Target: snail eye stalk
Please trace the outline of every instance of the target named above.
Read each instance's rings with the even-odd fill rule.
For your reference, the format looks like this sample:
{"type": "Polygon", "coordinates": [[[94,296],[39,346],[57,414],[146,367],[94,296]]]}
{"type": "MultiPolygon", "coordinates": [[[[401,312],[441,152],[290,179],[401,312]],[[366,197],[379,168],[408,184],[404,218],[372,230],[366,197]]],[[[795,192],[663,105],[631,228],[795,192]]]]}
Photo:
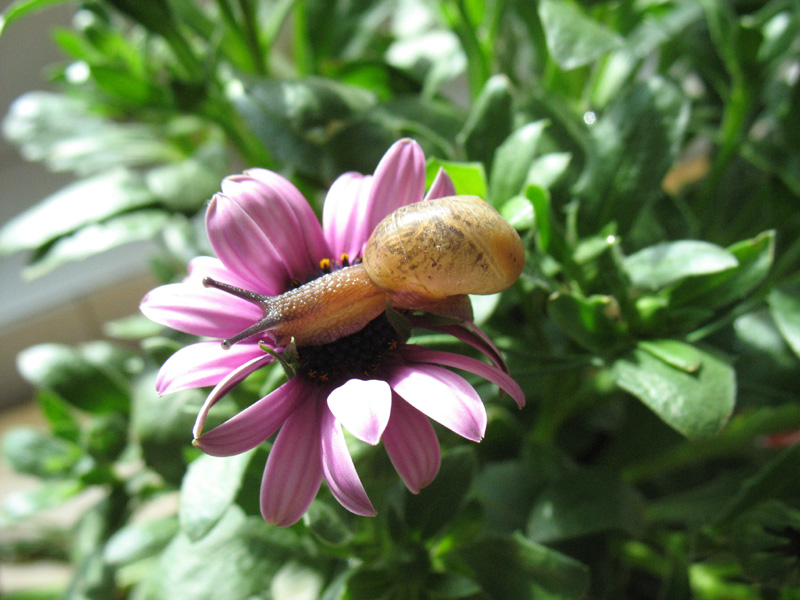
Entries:
{"type": "Polygon", "coordinates": [[[233,345],[250,337],[255,334],[264,332],[274,327],[276,323],[275,317],[271,315],[272,297],[264,295],[215,280],[209,277],[205,277],[202,282],[204,286],[217,289],[243,299],[256,305],[263,310],[265,316],[263,318],[241,332],[231,337],[221,341],[221,345],[224,349],[228,349],[233,345]]]}

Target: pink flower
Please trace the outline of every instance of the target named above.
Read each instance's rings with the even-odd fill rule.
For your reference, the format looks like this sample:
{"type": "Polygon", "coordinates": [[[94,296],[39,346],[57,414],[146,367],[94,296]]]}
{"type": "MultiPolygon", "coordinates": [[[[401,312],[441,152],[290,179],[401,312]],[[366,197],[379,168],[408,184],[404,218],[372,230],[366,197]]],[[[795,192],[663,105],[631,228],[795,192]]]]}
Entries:
{"type": "MultiPolygon", "coordinates": [[[[256,169],[226,179],[208,207],[206,224],[210,242],[218,258],[200,257],[192,261],[185,281],[156,288],[145,297],[140,308],[153,321],[187,333],[209,338],[179,350],[162,366],[157,379],[158,394],[205,386],[214,386],[199,414],[194,428],[195,444],[210,455],[227,456],[253,449],[278,431],[267,461],[261,488],[261,510],[265,520],[285,527],[299,520],[315,497],[324,478],[336,499],[351,512],[368,517],[376,514],[347,450],[343,427],[359,440],[375,446],[381,440],[396,470],[410,491],[416,494],[434,479],[440,466],[440,449],[430,418],[467,439],[478,442],[484,435],[488,416],[478,394],[467,381],[446,366],[474,373],[500,386],[522,407],[525,399],[519,386],[508,376],[500,352],[475,324],[437,325],[423,316],[410,317],[413,324],[451,334],[481,351],[492,363],[406,343],[383,314],[358,332],[325,345],[297,347],[297,374],[277,389],[209,432],[203,433],[205,418],[213,405],[250,374],[276,360],[263,346],[282,352],[268,332],[257,333],[223,349],[219,340],[231,338],[263,317],[258,305],[214,287],[203,287],[205,277],[267,296],[277,295],[340,266],[359,261],[369,235],[381,219],[401,206],[424,200],[425,159],[419,144],[406,138],[394,144],[380,162],[373,177],[348,172],[335,180],[325,200],[321,227],[308,203],[290,182],[271,171],[256,169]]],[[[448,175],[440,170],[425,199],[454,195],[455,189],[448,175]]]]}

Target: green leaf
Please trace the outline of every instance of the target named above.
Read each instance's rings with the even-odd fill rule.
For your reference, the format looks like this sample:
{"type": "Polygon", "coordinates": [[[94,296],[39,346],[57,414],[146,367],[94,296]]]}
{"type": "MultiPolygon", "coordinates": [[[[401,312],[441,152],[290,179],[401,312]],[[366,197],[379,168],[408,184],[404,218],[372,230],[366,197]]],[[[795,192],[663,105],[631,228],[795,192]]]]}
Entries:
{"type": "Polygon", "coordinates": [[[172,394],[167,398],[158,397],[155,387],[155,373],[149,373],[136,382],[133,391],[132,429],[133,435],[139,442],[145,462],[171,484],[179,486],[187,466],[183,455],[191,448],[192,430],[196,414],[204,401],[204,393],[200,390],[186,390],[172,394]]]}
{"type": "Polygon", "coordinates": [[[417,495],[405,494],[405,514],[407,526],[413,530],[419,531],[423,539],[429,538],[445,527],[458,511],[471,485],[477,470],[477,462],[475,454],[470,448],[455,448],[443,454],[440,470],[435,480],[417,495]]]}
{"type": "MultiPolygon", "coordinates": [[[[480,502],[485,515],[486,526],[496,532],[511,533],[524,528],[528,518],[529,508],[543,484],[537,473],[520,460],[489,463],[481,469],[476,477],[474,492],[480,502]]],[[[542,457],[537,454],[536,461],[543,461],[542,457]]]]}
{"type": "Polygon", "coordinates": [[[96,64],[90,66],[91,78],[96,85],[112,96],[116,97],[119,104],[126,105],[130,104],[137,105],[145,105],[152,101],[153,91],[152,82],[138,73],[132,73],[127,70],[120,69],[119,65],[104,65],[96,64]]]}
{"type": "Polygon", "coordinates": [[[318,157],[322,162],[320,167],[324,175],[330,179],[344,172],[351,171],[362,173],[369,173],[373,172],[386,150],[398,139],[407,135],[401,127],[406,123],[391,119],[387,119],[374,115],[372,110],[365,115],[338,124],[332,130],[331,136],[325,143],[318,157]]]}
{"type": "Polygon", "coordinates": [[[429,100],[411,95],[394,98],[379,104],[367,111],[366,115],[371,118],[376,118],[388,124],[390,129],[395,129],[415,139],[422,144],[428,155],[453,156],[453,141],[463,125],[465,115],[454,106],[442,102],[429,100]]]}
{"type": "Polygon", "coordinates": [[[457,195],[474,195],[484,199],[488,198],[486,174],[481,162],[460,162],[446,161],[435,158],[427,160],[426,171],[426,178],[428,187],[432,183],[440,168],[444,169],[453,181],[457,195]]]}
{"type": "Polygon", "coordinates": [[[727,251],[734,256],[739,264],[734,268],[705,275],[694,276],[676,284],[670,291],[670,304],[674,306],[691,304],[711,308],[721,307],[746,296],[756,288],[766,277],[774,261],[775,245],[775,231],[766,231],[750,239],[740,241],[728,247],[727,251]]]}
{"type": "Polygon", "coordinates": [[[538,495],[527,524],[527,536],[535,542],[547,543],[609,531],[623,532],[634,537],[641,535],[644,525],[643,500],[634,489],[622,481],[618,475],[585,469],[581,469],[575,472],[563,475],[547,487],[538,495]]]}
{"type": "Polygon", "coordinates": [[[658,339],[656,340],[642,340],[638,342],[638,347],[650,353],[657,358],[671,366],[688,373],[694,373],[701,367],[701,358],[696,348],[690,345],[676,340],[664,339],[658,339]]]}
{"type": "Polygon", "coordinates": [[[108,493],[98,502],[84,511],[73,533],[71,559],[76,566],[76,572],[70,583],[66,598],[106,598],[113,595],[115,589],[114,570],[103,558],[103,546],[110,535],[120,527],[129,513],[129,503],[131,499],[118,479],[107,491],[108,493]]]}
{"type": "Polygon", "coordinates": [[[728,525],[736,518],[764,501],[773,500],[785,500],[795,504],[800,496],[800,482],[796,476],[800,465],[800,445],[795,445],[784,450],[775,456],[759,469],[757,473],[745,481],[740,487],[737,494],[722,506],[718,510],[712,523],[716,527],[723,528],[728,525]]]}
{"type": "Polygon", "coordinates": [[[405,587],[409,585],[409,581],[419,577],[419,572],[410,572],[407,578],[397,580],[387,568],[376,568],[362,567],[356,569],[349,575],[344,592],[340,598],[350,600],[387,600],[394,595],[401,595],[405,587]]]}
{"type": "Polygon", "coordinates": [[[18,0],[7,5],[0,16],[0,36],[6,27],[18,19],[30,14],[37,12],[49,6],[66,2],[70,0],[18,0]]]}
{"type": "MultiPolygon", "coordinates": [[[[258,71],[261,67],[257,63],[261,61],[252,55],[242,30],[236,24],[222,18],[217,11],[209,10],[207,6],[193,2],[180,1],[182,2],[170,2],[170,7],[174,12],[174,19],[188,30],[192,31],[198,38],[209,41],[210,48],[220,54],[219,62],[224,58],[242,72],[258,71]]],[[[269,11],[269,21],[274,17],[282,18],[285,8],[285,0],[280,8],[276,7],[269,11]]],[[[266,37],[261,35],[262,45],[268,47],[270,43],[266,37]]]]}
{"type": "Polygon", "coordinates": [[[97,114],[88,102],[68,95],[46,92],[29,92],[15,100],[3,122],[3,131],[9,139],[20,146],[22,154],[29,160],[44,161],[48,168],[57,171],[73,171],[80,175],[88,175],[126,166],[131,167],[179,159],[180,155],[176,147],[166,141],[166,132],[160,127],[134,122],[117,122],[97,114]]]}
{"type": "Polygon", "coordinates": [[[749,311],[737,317],[733,322],[733,330],[737,355],[737,375],[742,382],[747,382],[748,386],[741,390],[742,395],[751,399],[756,399],[759,404],[768,399],[785,398],[787,394],[795,395],[800,393],[800,382],[797,375],[798,366],[797,357],[788,345],[766,306],[765,308],[749,311]]]}
{"type": "Polygon", "coordinates": [[[669,425],[683,435],[691,439],[705,438],[716,434],[725,425],[733,410],[736,392],[736,380],[734,370],[726,359],[710,350],[695,346],[679,350],[682,342],[670,341],[669,346],[671,354],[687,356],[695,355],[700,367],[691,374],[671,365],[643,349],[638,347],[616,360],[611,366],[611,373],[619,387],[637,397],[669,425]]]}
{"type": "Polygon", "coordinates": [[[715,273],[734,268],[739,264],[735,256],[727,250],[708,242],[691,240],[682,240],[673,242],[664,242],[648,247],[625,258],[623,262],[624,268],[634,285],[640,288],[655,290],[688,277],[715,273]]]}
{"type": "Polygon", "coordinates": [[[414,31],[393,40],[386,53],[386,59],[389,64],[406,72],[415,73],[423,82],[422,94],[426,97],[434,97],[446,83],[464,74],[467,61],[465,55],[463,46],[459,43],[456,33],[446,28],[436,29],[426,27],[418,28],[414,31]]]}
{"type": "Polygon", "coordinates": [[[312,568],[293,561],[282,566],[275,575],[270,588],[273,600],[313,600],[319,598],[319,593],[323,586],[324,580],[320,572],[312,568]]]}
{"type": "Polygon", "coordinates": [[[491,172],[495,152],[511,132],[512,122],[512,94],[510,80],[504,75],[494,75],[486,83],[483,89],[473,105],[463,128],[456,138],[457,143],[463,150],[468,159],[480,162],[491,172]]]}
{"type": "Polygon", "coordinates": [[[73,347],[57,344],[42,344],[25,349],[17,358],[17,366],[21,375],[32,385],[50,390],[77,408],[95,414],[105,414],[118,411],[126,413],[129,409],[129,394],[124,380],[121,374],[105,362],[96,360],[90,345],[73,347]]]}
{"type": "Polygon", "coordinates": [[[574,189],[581,202],[579,216],[591,233],[611,221],[616,221],[620,232],[626,233],[642,211],[648,215],[652,203],[662,197],[661,181],[677,159],[689,116],[689,106],[682,92],[670,82],[658,76],[651,76],[646,81],[637,83],[620,94],[590,129],[586,166],[574,189]]]}
{"type": "Polygon", "coordinates": [[[117,460],[127,446],[128,440],[128,421],[126,417],[118,413],[107,415],[100,415],[93,418],[85,427],[83,444],[88,455],[100,464],[109,464],[117,460]]]}
{"type": "Polygon", "coordinates": [[[353,539],[353,532],[342,519],[338,512],[328,504],[319,500],[314,500],[304,516],[304,522],[317,541],[326,546],[335,547],[343,547],[353,539]]]}
{"type": "Polygon", "coordinates": [[[775,288],[770,293],[768,299],[771,315],[788,346],[800,359],[800,291],[796,286],[791,288],[775,288]]]}
{"type": "Polygon", "coordinates": [[[431,600],[450,600],[474,598],[481,590],[477,583],[468,578],[458,574],[449,572],[447,573],[431,573],[427,579],[425,585],[425,590],[430,596],[431,600]]]}
{"type": "Polygon", "coordinates": [[[178,531],[178,522],[174,516],[167,516],[131,523],[116,532],[107,542],[104,549],[104,558],[110,565],[119,566],[131,563],[157,554],[164,548],[178,531]]]}
{"type": "Polygon", "coordinates": [[[2,511],[0,518],[0,526],[29,517],[41,511],[50,509],[61,505],[85,489],[84,485],[79,480],[58,481],[48,482],[33,488],[13,492],[6,494],[3,500],[2,511]]]}
{"type": "Polygon", "coordinates": [[[170,210],[191,213],[198,211],[208,199],[219,189],[222,178],[226,175],[227,159],[225,146],[218,143],[207,143],[194,154],[184,160],[169,163],[150,169],[145,176],[147,186],[158,199],[170,210]]]}
{"type": "Polygon", "coordinates": [[[568,0],[542,0],[539,4],[539,14],[547,41],[547,46],[554,61],[564,70],[570,70],[593,62],[622,44],[621,38],[596,21],[587,16],[576,4],[568,0]]]}
{"type": "Polygon", "coordinates": [[[88,224],[74,233],[59,238],[41,254],[36,259],[33,263],[25,268],[24,273],[25,277],[33,279],[41,276],[71,262],[77,262],[120,246],[153,238],[160,233],[168,222],[170,217],[168,213],[160,210],[143,210],[114,217],[100,223],[88,224]]]}
{"type": "Polygon", "coordinates": [[[671,5],[669,10],[663,11],[658,9],[657,3],[648,3],[650,10],[642,11],[642,16],[626,34],[624,45],[611,53],[607,60],[601,61],[597,66],[590,105],[602,108],[619,93],[620,89],[636,72],[647,58],[657,52],[661,46],[677,41],[692,24],[703,19],[703,9],[700,2],[678,2],[671,5]]]}
{"type": "Polygon", "coordinates": [[[233,102],[248,124],[253,133],[276,159],[304,174],[315,177],[325,168],[323,148],[345,124],[374,105],[376,101],[375,96],[367,91],[330,80],[318,78],[309,78],[301,80],[253,80],[234,87],[233,102]]]}
{"type": "Polygon", "coordinates": [[[551,231],[551,198],[549,192],[545,189],[536,185],[528,185],[525,190],[525,195],[531,203],[533,207],[538,238],[539,245],[543,251],[547,251],[550,245],[551,231]]]}
{"type": "Polygon", "coordinates": [[[18,428],[10,431],[3,436],[2,452],[5,459],[15,471],[44,479],[63,477],[69,474],[81,457],[80,448],[76,445],[59,438],[48,435],[32,428],[18,428]]]}
{"type": "Polygon", "coordinates": [[[565,152],[552,152],[540,156],[534,159],[528,171],[525,182],[527,187],[534,186],[546,189],[550,189],[559,180],[565,175],[572,159],[571,153],[565,152]]]}
{"type": "Polygon", "coordinates": [[[184,534],[178,534],[162,553],[158,564],[151,574],[139,596],[139,600],[172,600],[178,598],[190,598],[194,600],[249,600],[262,597],[270,587],[274,576],[283,564],[300,550],[286,546],[288,532],[268,525],[259,517],[245,517],[241,510],[234,506],[229,509],[215,527],[199,541],[192,543],[184,534]]]}
{"type": "Polygon", "coordinates": [[[473,572],[473,577],[492,598],[522,600],[578,600],[585,597],[588,590],[590,573],[587,567],[574,559],[530,540],[518,534],[507,537],[490,536],[471,546],[459,551],[473,572]]]}
{"type": "MultiPolygon", "coordinates": [[[[701,483],[686,490],[682,490],[651,501],[648,505],[647,512],[650,519],[656,522],[679,523],[683,526],[690,529],[700,529],[712,521],[719,513],[721,502],[725,499],[732,497],[738,490],[741,485],[742,478],[739,474],[728,471],[723,471],[709,481],[701,483]]],[[[648,457],[641,457],[640,462],[646,462],[648,457]]]]}
{"type": "Polygon", "coordinates": [[[78,442],[80,435],[80,425],[77,419],[73,414],[68,403],[57,394],[47,389],[37,389],[35,398],[38,404],[42,414],[48,423],[50,429],[54,435],[70,442],[78,442]]]}
{"type": "Polygon", "coordinates": [[[614,297],[597,295],[585,298],[575,293],[556,293],[548,299],[548,313],[551,318],[573,341],[590,350],[601,353],[608,353],[627,339],[627,327],[620,317],[618,304],[614,297]]]}
{"type": "Polygon", "coordinates": [[[544,120],[529,123],[514,131],[497,149],[492,167],[490,179],[490,199],[493,204],[498,205],[523,192],[523,187],[534,159],[538,151],[540,141],[548,122],[544,120]]]}
{"type": "Polygon", "coordinates": [[[100,340],[82,343],[78,347],[82,356],[88,361],[104,369],[110,374],[117,375],[124,379],[126,384],[141,372],[142,365],[138,356],[129,346],[100,340]]]}
{"type": "Polygon", "coordinates": [[[77,181],[48,197],[37,205],[6,223],[0,230],[0,252],[9,253],[27,249],[34,249],[55,239],[91,224],[97,223],[120,213],[152,204],[155,199],[140,175],[123,169],[119,169],[77,181]]]}
{"type": "Polygon", "coordinates": [[[156,336],[163,331],[163,327],[141,314],[134,314],[104,323],[103,328],[104,335],[119,340],[133,340],[137,341],[156,336]]]}
{"type": "Polygon", "coordinates": [[[299,57],[296,50],[295,59],[301,72],[315,68],[309,63],[313,60],[319,61],[318,65],[329,64],[337,64],[351,60],[353,56],[359,56],[369,48],[382,47],[386,43],[384,29],[374,25],[389,20],[394,10],[385,2],[361,1],[341,5],[329,2],[310,1],[305,10],[295,12],[293,16],[294,20],[300,20],[305,34],[304,39],[295,41],[305,45],[302,49],[310,55],[299,57]]]}
{"type": "Polygon", "coordinates": [[[525,196],[515,196],[502,204],[499,211],[502,217],[506,220],[516,229],[521,230],[530,229],[534,224],[534,210],[531,202],[525,196]]]}
{"type": "Polygon", "coordinates": [[[254,451],[250,451],[235,456],[222,458],[205,455],[201,455],[190,464],[182,482],[179,513],[181,529],[191,541],[195,542],[207,534],[218,522],[233,503],[239,491],[243,476],[254,451]]]}
{"type": "Polygon", "coordinates": [[[94,550],[89,554],[78,559],[73,559],[76,568],[75,573],[64,596],[68,600],[82,598],[107,598],[113,595],[116,590],[113,571],[110,566],[104,562],[101,549],[97,544],[94,550]]]}
{"type": "Polygon", "coordinates": [[[347,171],[373,172],[387,148],[399,138],[408,137],[416,139],[422,146],[428,156],[455,156],[453,140],[463,124],[463,114],[450,105],[413,96],[391,99],[359,113],[352,118],[335,124],[331,129],[331,135],[324,147],[324,173],[328,179],[347,171]]]}
{"type": "Polygon", "coordinates": [[[129,17],[142,25],[146,28],[167,38],[171,38],[177,28],[169,4],[166,0],[151,0],[147,2],[140,2],[136,0],[105,0],[110,4],[129,17]]]}

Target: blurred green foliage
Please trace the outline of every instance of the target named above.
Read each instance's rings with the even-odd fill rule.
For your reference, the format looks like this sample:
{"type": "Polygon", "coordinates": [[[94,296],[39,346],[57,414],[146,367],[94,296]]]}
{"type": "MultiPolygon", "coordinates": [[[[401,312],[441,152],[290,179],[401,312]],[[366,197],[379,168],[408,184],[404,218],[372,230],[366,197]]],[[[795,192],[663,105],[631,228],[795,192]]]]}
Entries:
{"type": "MultiPolygon", "coordinates": [[[[270,598],[375,599],[800,598],[800,448],[792,432],[800,427],[800,4],[792,0],[658,0],[616,1],[530,0],[89,0],[79,3],[72,26],[52,36],[66,58],[48,72],[59,92],[31,92],[19,98],[3,121],[4,133],[26,157],[74,174],[76,181],[0,228],[0,252],[30,251],[30,276],[134,240],[155,239],[162,249],[153,259],[154,272],[165,282],[182,276],[188,258],[208,251],[201,227],[204,204],[224,176],[249,166],[269,167],[293,179],[319,210],[326,186],[347,169],[370,173],[391,142],[404,135],[417,139],[430,157],[429,174],[444,165],[460,192],[484,195],[523,235],[529,258],[521,280],[498,299],[476,301],[476,312],[506,354],[529,403],[520,413],[485,383],[475,383],[489,405],[488,437],[476,447],[440,432],[445,450],[440,477],[417,497],[403,490],[381,450],[359,448],[355,461],[380,514],[374,520],[352,516],[323,491],[303,521],[286,531],[265,525],[258,514],[257,495],[265,448],[229,460],[202,456],[189,445],[192,422],[205,394],[195,390],[157,399],[152,381],[161,362],[190,339],[133,318],[108,325],[117,342],[33,346],[18,357],[20,373],[33,384],[50,431],[18,430],[3,439],[3,454],[14,469],[41,478],[41,486],[6,497],[0,518],[2,561],[57,557],[76,566],[69,588],[34,596],[74,599],[270,598]],[[32,533],[23,526],[38,514],[90,488],[102,493],[72,530],[32,533]],[[154,519],[140,516],[179,490],[178,507],[154,519]]],[[[219,407],[219,419],[252,400],[273,375],[254,377],[219,407]]],[[[17,0],[3,12],[0,30],[57,0],[17,0]]]]}

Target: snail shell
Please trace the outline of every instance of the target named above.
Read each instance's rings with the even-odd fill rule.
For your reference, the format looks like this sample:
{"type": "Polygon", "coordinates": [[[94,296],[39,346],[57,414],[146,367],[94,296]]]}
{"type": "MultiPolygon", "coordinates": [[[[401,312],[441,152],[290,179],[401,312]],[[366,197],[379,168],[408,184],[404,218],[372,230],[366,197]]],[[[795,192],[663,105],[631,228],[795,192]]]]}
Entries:
{"type": "Polygon", "coordinates": [[[392,299],[405,304],[416,299],[437,300],[456,295],[471,294],[491,294],[505,290],[518,278],[524,265],[525,254],[519,235],[491,206],[476,196],[452,196],[417,203],[400,208],[380,222],[369,239],[364,252],[363,264],[372,282],[387,293],[392,299]]]}

